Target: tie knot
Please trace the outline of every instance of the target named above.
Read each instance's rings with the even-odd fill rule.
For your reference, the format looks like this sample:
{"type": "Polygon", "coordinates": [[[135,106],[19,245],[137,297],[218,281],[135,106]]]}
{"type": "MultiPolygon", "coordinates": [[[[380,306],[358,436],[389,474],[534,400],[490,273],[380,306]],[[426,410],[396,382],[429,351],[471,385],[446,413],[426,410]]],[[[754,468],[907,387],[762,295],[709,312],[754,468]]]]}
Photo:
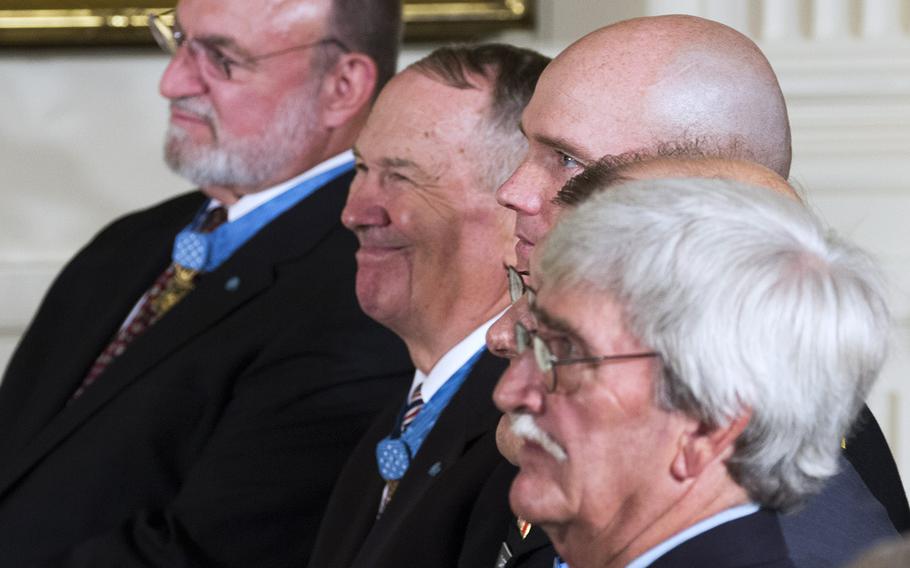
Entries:
{"type": "Polygon", "coordinates": [[[409,398],[409,404],[413,404],[419,401],[423,402],[422,401],[422,396],[421,391],[422,383],[418,383],[414,390],[411,394],[409,398]]]}
{"type": "Polygon", "coordinates": [[[208,233],[213,231],[227,221],[227,209],[221,205],[208,211],[199,228],[199,232],[208,233]]]}

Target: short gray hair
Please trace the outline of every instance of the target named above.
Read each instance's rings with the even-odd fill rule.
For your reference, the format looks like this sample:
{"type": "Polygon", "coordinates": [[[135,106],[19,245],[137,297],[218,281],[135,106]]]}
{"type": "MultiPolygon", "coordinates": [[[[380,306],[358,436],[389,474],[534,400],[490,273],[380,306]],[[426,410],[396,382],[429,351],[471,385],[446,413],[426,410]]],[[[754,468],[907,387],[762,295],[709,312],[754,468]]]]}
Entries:
{"type": "Polygon", "coordinates": [[[486,169],[483,175],[494,190],[500,186],[518,166],[527,151],[527,143],[519,128],[522,112],[530,100],[540,75],[551,59],[534,51],[506,44],[489,43],[472,45],[456,45],[438,48],[408,68],[446,85],[460,89],[490,88],[491,92],[490,114],[485,122],[487,132],[478,133],[478,138],[489,146],[484,163],[477,165],[486,169]],[[477,84],[478,77],[486,80],[489,85],[477,84]]]}
{"type": "Polygon", "coordinates": [[[886,357],[890,320],[878,266],[866,253],[830,234],[818,219],[796,201],[772,191],[727,180],[690,178],[631,181],[595,194],[563,218],[544,243],[538,269],[542,285],[579,287],[605,293],[623,305],[629,330],[662,357],[663,369],[655,384],[658,405],[683,412],[709,425],[724,425],[743,408],[751,408],[752,416],[726,465],[734,480],[762,505],[783,511],[795,507],[836,472],[841,438],[846,436],[886,357]]]}
{"type": "MultiPolygon", "coordinates": [[[[340,41],[351,50],[368,55],[377,66],[377,77],[373,95],[377,96],[381,89],[395,73],[403,29],[402,18],[402,4],[400,0],[333,0],[328,22],[328,34],[340,41]]],[[[336,61],[338,54],[337,50],[332,50],[324,63],[326,68],[336,61]]]]}

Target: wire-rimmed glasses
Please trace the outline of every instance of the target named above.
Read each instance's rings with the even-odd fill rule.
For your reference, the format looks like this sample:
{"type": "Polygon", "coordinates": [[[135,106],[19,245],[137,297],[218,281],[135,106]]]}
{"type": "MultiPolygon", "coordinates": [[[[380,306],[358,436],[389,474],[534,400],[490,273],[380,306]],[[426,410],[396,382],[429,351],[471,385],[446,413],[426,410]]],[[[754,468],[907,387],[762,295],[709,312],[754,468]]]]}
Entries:
{"type": "Polygon", "coordinates": [[[279,56],[294,51],[306,49],[322,45],[335,45],[347,54],[351,50],[339,39],[332,37],[323,38],[316,41],[241,59],[229,56],[215,43],[202,39],[188,38],[178,25],[171,25],[165,20],[174,13],[173,9],[161,13],[148,15],[148,24],[152,35],[160,47],[172,56],[176,54],[180,47],[186,45],[202,73],[206,76],[225,81],[231,80],[234,67],[251,69],[261,60],[279,56]]]}
{"type": "MultiPolygon", "coordinates": [[[[625,354],[590,356],[568,356],[572,349],[571,341],[565,337],[558,337],[546,340],[538,335],[537,331],[532,331],[519,322],[515,326],[515,339],[516,351],[520,357],[531,345],[535,361],[544,378],[544,382],[547,392],[551,393],[556,391],[558,383],[556,367],[584,363],[590,364],[619,363],[639,359],[660,356],[655,352],[645,352],[625,354]]],[[[574,392],[579,386],[579,381],[566,381],[564,377],[561,391],[574,392]]]]}

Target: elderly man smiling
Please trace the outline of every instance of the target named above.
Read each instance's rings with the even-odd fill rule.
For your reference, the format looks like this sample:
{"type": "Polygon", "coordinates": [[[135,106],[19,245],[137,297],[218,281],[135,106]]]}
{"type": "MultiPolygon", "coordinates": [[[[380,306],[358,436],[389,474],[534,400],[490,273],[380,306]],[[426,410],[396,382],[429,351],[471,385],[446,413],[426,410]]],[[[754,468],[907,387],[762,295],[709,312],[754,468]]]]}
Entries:
{"type": "Polygon", "coordinates": [[[689,179],[633,181],[593,197],[561,221],[532,257],[531,270],[537,331],[515,327],[521,353],[496,388],[495,403],[520,424],[528,440],[517,455],[520,468],[509,497],[515,513],[543,527],[563,559],[573,568],[596,566],[792,566],[774,510],[794,509],[836,472],[842,433],[850,426],[885,357],[889,319],[874,265],[864,253],[836,239],[797,201],[774,192],[724,180],[689,179]]]}
{"type": "Polygon", "coordinates": [[[355,146],[357,173],[341,219],[358,237],[356,293],[365,312],[404,339],[416,369],[411,388],[382,413],[354,452],[335,486],[310,564],[311,568],[342,567],[372,568],[482,566],[492,560],[510,517],[506,495],[515,469],[498,467],[504,463],[495,446],[495,429],[500,415],[491,400],[492,390],[505,364],[485,351],[484,336],[489,325],[509,305],[501,264],[514,244],[511,233],[515,215],[495,203],[494,191],[517,165],[526,147],[518,128],[518,118],[548,60],[535,52],[499,44],[441,48],[399,73],[383,90],[355,146]],[[494,499],[477,500],[482,489],[490,489],[494,499]]]}

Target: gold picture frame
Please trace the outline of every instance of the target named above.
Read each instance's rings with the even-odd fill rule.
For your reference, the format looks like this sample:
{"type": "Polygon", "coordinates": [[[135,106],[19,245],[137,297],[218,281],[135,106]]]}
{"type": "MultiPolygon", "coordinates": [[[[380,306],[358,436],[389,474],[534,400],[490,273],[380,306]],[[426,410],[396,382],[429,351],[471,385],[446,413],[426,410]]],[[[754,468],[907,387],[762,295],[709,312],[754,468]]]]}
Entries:
{"type": "MultiPolygon", "coordinates": [[[[7,0],[0,10],[0,47],[57,46],[151,45],[152,41],[146,27],[148,13],[168,10],[174,6],[176,0],[7,0]]],[[[410,41],[461,40],[475,39],[505,28],[528,28],[533,23],[532,0],[502,0],[473,2],[434,0],[404,0],[405,39],[410,41]]]]}

